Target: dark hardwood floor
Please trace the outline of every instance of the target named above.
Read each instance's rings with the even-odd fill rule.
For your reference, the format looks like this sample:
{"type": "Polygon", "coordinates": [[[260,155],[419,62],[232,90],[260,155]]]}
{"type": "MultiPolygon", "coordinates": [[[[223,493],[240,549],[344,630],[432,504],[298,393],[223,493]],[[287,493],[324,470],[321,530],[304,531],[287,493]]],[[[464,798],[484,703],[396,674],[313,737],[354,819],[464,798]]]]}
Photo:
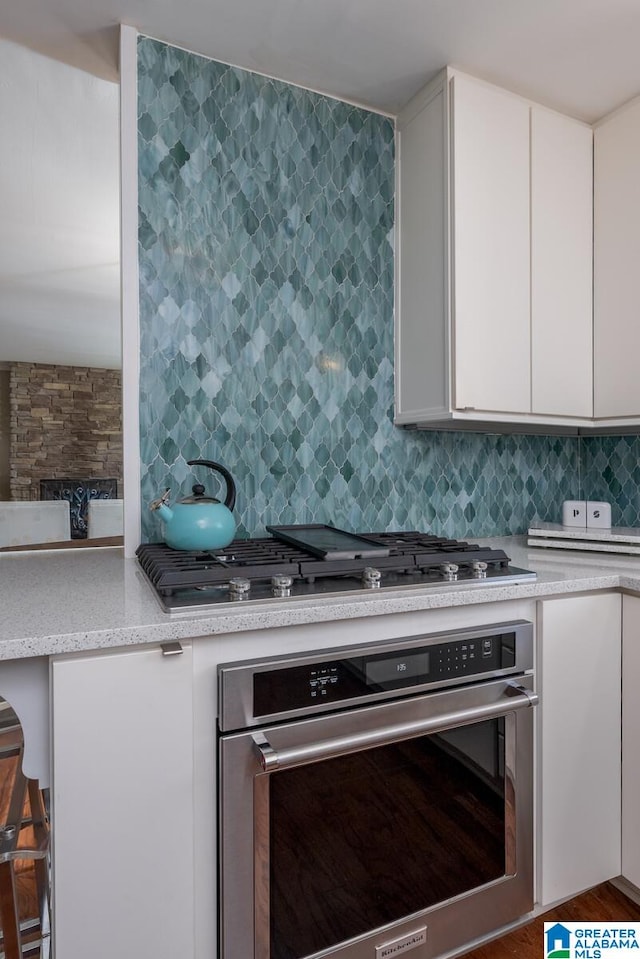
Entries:
{"type": "Polygon", "coordinates": [[[543,935],[544,921],[618,921],[633,920],[640,921],[640,906],[630,900],[609,883],[604,883],[547,912],[511,933],[466,953],[461,959],[537,959],[544,955],[544,940],[543,935]]]}

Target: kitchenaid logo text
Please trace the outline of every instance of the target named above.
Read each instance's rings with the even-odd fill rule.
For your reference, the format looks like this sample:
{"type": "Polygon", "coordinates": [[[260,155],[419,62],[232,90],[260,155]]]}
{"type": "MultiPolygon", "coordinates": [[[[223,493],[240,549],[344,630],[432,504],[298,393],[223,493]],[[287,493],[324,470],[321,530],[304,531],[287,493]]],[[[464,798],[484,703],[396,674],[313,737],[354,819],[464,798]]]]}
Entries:
{"type": "Polygon", "coordinates": [[[546,959],[603,959],[616,953],[640,950],[640,922],[613,922],[605,926],[601,923],[582,923],[578,922],[556,923],[545,922],[544,927],[545,953],[546,959]]]}
{"type": "Polygon", "coordinates": [[[380,946],[376,947],[376,959],[392,959],[426,942],[426,927],[423,927],[406,936],[392,941],[380,946]]]}

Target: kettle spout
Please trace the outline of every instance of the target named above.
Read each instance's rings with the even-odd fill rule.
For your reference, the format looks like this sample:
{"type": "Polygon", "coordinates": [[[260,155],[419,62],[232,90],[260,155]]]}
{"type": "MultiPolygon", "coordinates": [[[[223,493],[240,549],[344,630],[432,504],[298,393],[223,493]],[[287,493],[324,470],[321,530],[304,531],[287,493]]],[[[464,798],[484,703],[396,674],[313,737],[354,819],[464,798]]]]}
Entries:
{"type": "Polygon", "coordinates": [[[150,510],[157,511],[164,522],[169,522],[173,517],[173,511],[167,506],[170,490],[168,487],[162,497],[151,502],[149,506],[150,510]]]}

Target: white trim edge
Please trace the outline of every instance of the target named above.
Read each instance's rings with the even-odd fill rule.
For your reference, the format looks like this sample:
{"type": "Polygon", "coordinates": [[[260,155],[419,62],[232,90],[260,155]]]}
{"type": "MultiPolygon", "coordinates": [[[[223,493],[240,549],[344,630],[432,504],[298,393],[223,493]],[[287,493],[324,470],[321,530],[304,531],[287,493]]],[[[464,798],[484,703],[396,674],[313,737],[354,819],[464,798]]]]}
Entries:
{"type": "Polygon", "coordinates": [[[133,556],[140,542],[141,530],[140,482],[139,404],[139,286],[138,263],[138,190],[137,111],[137,29],[122,24],[120,35],[120,132],[121,264],[123,430],[124,542],[125,556],[133,556]]]}

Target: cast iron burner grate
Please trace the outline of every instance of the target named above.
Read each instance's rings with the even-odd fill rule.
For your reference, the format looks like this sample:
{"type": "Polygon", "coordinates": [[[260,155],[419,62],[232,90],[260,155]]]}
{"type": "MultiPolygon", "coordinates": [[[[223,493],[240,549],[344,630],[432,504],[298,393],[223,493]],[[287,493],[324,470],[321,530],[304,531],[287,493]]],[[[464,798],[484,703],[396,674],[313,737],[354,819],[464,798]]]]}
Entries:
{"type": "Polygon", "coordinates": [[[225,585],[232,577],[242,577],[254,583],[269,582],[272,576],[290,575],[294,582],[313,583],[316,579],[349,577],[360,574],[367,567],[374,565],[382,574],[393,573],[422,575],[439,570],[443,563],[456,563],[462,572],[474,562],[485,562],[499,577],[500,571],[509,572],[509,557],[501,550],[413,531],[396,533],[367,533],[365,537],[389,549],[389,555],[374,560],[361,558],[340,560],[319,559],[302,548],[287,544],[270,537],[234,541],[225,549],[213,551],[177,551],[163,544],[142,544],[136,552],[140,565],[154,588],[163,596],[170,596],[177,591],[225,585]]]}

